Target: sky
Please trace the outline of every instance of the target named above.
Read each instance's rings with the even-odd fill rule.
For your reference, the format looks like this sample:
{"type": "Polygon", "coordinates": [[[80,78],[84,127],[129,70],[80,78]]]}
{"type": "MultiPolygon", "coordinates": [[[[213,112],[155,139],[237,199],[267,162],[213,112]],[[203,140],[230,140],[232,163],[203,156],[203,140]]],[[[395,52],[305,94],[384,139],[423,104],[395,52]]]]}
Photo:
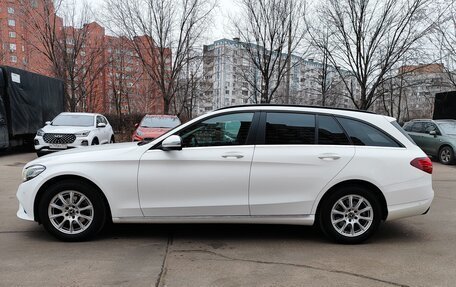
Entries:
{"type": "MultiPolygon", "coordinates": [[[[212,25],[211,30],[206,33],[207,43],[204,44],[210,44],[214,41],[223,38],[231,38],[235,37],[230,30],[229,26],[230,22],[230,16],[236,15],[236,13],[240,10],[235,0],[218,0],[218,6],[215,10],[213,16],[214,25],[212,25]]],[[[86,0],[93,8],[95,12],[100,11],[103,7],[104,0],[86,0]]],[[[77,4],[83,1],[76,1],[77,4]]]]}

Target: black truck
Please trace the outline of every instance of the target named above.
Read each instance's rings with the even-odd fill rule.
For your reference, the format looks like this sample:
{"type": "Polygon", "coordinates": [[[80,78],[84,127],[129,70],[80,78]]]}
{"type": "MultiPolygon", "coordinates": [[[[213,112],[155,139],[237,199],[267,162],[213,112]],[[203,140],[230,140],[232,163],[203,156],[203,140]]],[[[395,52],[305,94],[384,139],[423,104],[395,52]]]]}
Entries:
{"type": "Polygon", "coordinates": [[[0,66],[0,150],[32,142],[37,130],[44,126],[45,122],[53,119],[55,116],[64,111],[64,89],[63,82],[60,80],[8,66],[0,66]]]}
{"type": "Polygon", "coordinates": [[[434,109],[433,118],[434,120],[443,119],[455,119],[456,121],[456,91],[452,91],[448,92],[438,93],[435,96],[434,109]]]}

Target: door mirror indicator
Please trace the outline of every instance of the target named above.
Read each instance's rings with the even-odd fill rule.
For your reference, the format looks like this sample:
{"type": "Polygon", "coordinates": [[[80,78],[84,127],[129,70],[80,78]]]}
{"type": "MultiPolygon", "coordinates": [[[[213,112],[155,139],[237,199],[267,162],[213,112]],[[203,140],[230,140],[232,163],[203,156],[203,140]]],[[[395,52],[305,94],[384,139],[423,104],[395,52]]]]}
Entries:
{"type": "Polygon", "coordinates": [[[182,140],[180,136],[176,135],[171,135],[171,136],[165,139],[162,143],[162,150],[166,151],[175,150],[181,150],[182,148],[182,140]]]}

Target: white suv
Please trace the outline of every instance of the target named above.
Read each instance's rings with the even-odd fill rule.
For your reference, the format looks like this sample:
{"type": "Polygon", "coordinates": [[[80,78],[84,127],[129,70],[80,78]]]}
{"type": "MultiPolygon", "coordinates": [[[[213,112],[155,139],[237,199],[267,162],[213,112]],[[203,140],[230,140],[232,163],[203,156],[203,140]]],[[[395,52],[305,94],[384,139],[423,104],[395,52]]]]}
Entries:
{"type": "Polygon", "coordinates": [[[38,155],[39,156],[53,152],[77,147],[102,144],[113,143],[114,141],[114,134],[111,126],[106,118],[102,114],[84,113],[74,113],[66,112],[60,114],[50,122],[46,122],[46,126],[39,130],[38,130],[34,140],[35,149],[38,155]]]}
{"type": "Polygon", "coordinates": [[[47,230],[59,239],[70,241],[83,240],[95,235],[108,220],[117,223],[252,223],[317,225],[331,238],[342,243],[358,243],[371,236],[382,221],[423,214],[429,210],[434,194],[432,187],[432,163],[422,150],[413,143],[393,118],[365,112],[324,108],[289,106],[256,105],[221,109],[195,119],[174,129],[150,142],[127,143],[61,152],[29,162],[23,169],[23,182],[18,189],[17,196],[20,203],[17,217],[42,223],[47,230]]]}

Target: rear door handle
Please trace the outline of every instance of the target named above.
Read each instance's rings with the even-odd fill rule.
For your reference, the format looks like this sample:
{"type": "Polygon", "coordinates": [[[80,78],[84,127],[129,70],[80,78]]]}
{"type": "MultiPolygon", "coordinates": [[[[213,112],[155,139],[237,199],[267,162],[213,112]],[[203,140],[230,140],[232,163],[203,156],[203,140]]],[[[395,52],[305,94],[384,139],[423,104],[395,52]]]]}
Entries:
{"type": "Polygon", "coordinates": [[[336,154],[322,154],[317,157],[322,160],[329,161],[337,160],[341,158],[342,157],[336,154]]]}
{"type": "Polygon", "coordinates": [[[239,159],[244,157],[243,155],[239,154],[226,154],[221,156],[224,158],[234,158],[239,159]]]}

